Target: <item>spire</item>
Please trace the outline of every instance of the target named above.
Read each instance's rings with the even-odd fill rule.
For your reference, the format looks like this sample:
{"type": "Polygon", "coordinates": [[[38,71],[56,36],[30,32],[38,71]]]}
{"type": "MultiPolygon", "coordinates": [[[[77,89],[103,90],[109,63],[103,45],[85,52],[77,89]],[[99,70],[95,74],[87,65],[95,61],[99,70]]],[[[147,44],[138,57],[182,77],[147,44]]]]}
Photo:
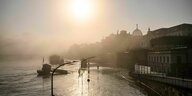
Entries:
{"type": "Polygon", "coordinates": [[[147,33],[148,34],[150,34],[150,28],[149,26],[147,33]]]}
{"type": "Polygon", "coordinates": [[[150,32],[150,26],[148,29],[148,32],[150,32]]]}
{"type": "Polygon", "coordinates": [[[136,24],[136,29],[138,29],[138,24],[136,24]]]}
{"type": "Polygon", "coordinates": [[[44,63],[44,56],[43,58],[43,65],[44,63]]]}

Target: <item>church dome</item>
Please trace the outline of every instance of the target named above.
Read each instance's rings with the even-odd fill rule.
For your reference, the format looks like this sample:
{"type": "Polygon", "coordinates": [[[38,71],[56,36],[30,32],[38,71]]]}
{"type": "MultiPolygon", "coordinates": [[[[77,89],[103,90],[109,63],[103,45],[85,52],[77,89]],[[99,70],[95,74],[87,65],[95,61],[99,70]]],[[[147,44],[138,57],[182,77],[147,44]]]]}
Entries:
{"type": "Polygon", "coordinates": [[[132,35],[135,36],[142,36],[143,35],[140,29],[138,29],[138,25],[136,25],[136,29],[133,31],[132,35]]]}

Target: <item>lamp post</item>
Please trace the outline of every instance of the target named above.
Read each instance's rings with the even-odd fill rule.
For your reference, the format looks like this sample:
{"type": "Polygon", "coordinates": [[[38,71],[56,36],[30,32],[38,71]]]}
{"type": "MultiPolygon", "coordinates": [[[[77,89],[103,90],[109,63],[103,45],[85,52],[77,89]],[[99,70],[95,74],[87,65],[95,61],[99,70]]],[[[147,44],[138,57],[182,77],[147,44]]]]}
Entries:
{"type": "MultiPolygon", "coordinates": [[[[53,77],[54,73],[58,68],[67,64],[70,64],[76,62],[80,62],[78,61],[71,61],[73,62],[68,62],[61,64],[52,71],[51,78],[51,96],[56,96],[54,95],[53,94],[53,77]]],[[[81,60],[84,61],[90,59],[95,57],[96,56],[92,57],[88,57],[88,58],[81,60]]]]}
{"type": "Polygon", "coordinates": [[[75,61],[71,62],[68,62],[61,64],[52,71],[51,78],[51,96],[55,96],[53,94],[53,77],[54,73],[58,68],[67,64],[71,64],[72,63],[77,62],[79,61],[75,61]]]}

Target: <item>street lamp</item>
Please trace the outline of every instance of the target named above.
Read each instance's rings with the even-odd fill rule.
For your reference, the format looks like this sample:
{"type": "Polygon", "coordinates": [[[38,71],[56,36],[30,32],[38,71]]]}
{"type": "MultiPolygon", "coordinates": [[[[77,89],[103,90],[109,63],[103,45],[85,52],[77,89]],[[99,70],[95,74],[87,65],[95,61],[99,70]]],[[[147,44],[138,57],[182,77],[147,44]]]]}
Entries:
{"type": "Polygon", "coordinates": [[[58,68],[67,64],[72,64],[70,63],[79,62],[77,61],[71,61],[73,62],[68,62],[61,64],[52,71],[51,78],[51,96],[55,96],[53,94],[53,77],[54,73],[58,68]]]}
{"type": "MultiPolygon", "coordinates": [[[[58,68],[67,64],[70,64],[76,62],[80,62],[78,61],[71,61],[73,62],[68,62],[61,64],[52,71],[51,78],[51,96],[55,96],[53,94],[53,77],[54,73],[58,68]]],[[[81,60],[83,61],[94,58],[95,56],[91,57],[89,57],[85,59],[81,60]]]]}

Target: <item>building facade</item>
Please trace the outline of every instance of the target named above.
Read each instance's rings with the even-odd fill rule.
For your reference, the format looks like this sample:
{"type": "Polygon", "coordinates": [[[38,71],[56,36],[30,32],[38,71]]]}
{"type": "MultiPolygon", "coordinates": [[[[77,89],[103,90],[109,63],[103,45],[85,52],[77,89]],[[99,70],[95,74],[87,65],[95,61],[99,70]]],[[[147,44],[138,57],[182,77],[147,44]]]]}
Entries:
{"type": "Polygon", "coordinates": [[[150,42],[150,40],[161,37],[172,36],[178,36],[182,37],[184,36],[188,36],[192,37],[192,24],[184,24],[186,23],[178,25],[168,28],[162,28],[155,30],[151,31],[149,27],[148,30],[147,34],[143,36],[143,41],[142,43],[143,47],[148,48],[150,48],[151,47],[150,42]]]}
{"type": "Polygon", "coordinates": [[[192,66],[192,59],[191,61],[192,55],[192,46],[191,48],[192,42],[192,37],[186,37],[182,38],[178,36],[176,37],[170,36],[168,37],[163,37],[157,38],[153,40],[152,44],[153,45],[151,49],[148,53],[147,57],[148,61],[148,66],[150,66],[152,72],[162,73],[162,74],[171,76],[180,77],[182,78],[183,77],[191,78],[192,76],[192,70],[191,72],[192,66]]]}

